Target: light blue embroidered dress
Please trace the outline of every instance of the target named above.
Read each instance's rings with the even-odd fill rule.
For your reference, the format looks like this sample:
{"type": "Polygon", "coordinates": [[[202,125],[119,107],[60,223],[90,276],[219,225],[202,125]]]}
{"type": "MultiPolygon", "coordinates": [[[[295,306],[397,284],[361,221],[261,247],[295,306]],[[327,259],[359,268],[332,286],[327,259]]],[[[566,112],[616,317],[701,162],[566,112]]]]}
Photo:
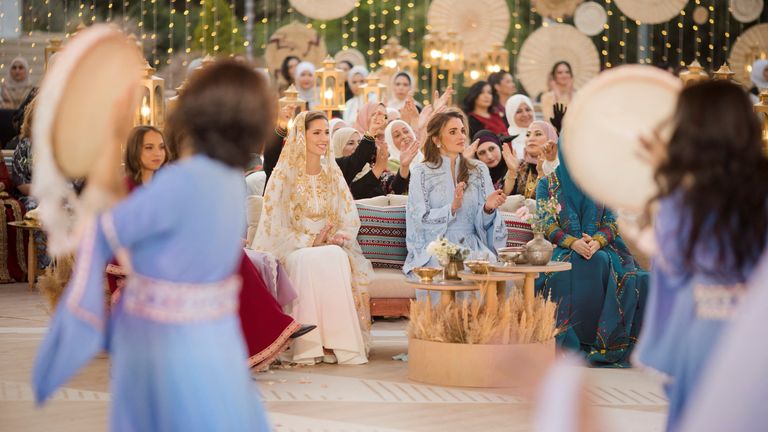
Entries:
{"type": "Polygon", "coordinates": [[[444,237],[454,244],[462,243],[471,250],[470,258],[496,260],[496,248],[506,246],[507,231],[498,210],[488,215],[483,209],[486,199],[494,190],[487,167],[482,163],[468,161],[472,164],[461,207],[452,215],[451,210],[459,164],[457,160],[454,174],[450,170],[450,159],[442,155],[442,166],[436,167],[424,162],[419,163],[411,168],[411,177],[406,214],[406,244],[408,252],[403,268],[404,273],[408,274],[415,268],[424,266],[440,267],[436,258],[427,252],[427,246],[437,238],[444,237]]]}
{"type": "Polygon", "coordinates": [[[95,355],[105,348],[110,351],[112,385],[111,431],[268,431],[269,426],[247,369],[245,348],[237,311],[240,282],[235,274],[242,255],[241,237],[245,224],[244,184],[240,172],[203,156],[197,155],[160,171],[149,185],[139,189],[91,225],[81,242],[73,275],[59,304],[34,366],[33,383],[38,404],[47,398],[95,355]],[[114,251],[130,257],[133,273],[109,316],[106,312],[103,281],[105,266],[114,251]]]}

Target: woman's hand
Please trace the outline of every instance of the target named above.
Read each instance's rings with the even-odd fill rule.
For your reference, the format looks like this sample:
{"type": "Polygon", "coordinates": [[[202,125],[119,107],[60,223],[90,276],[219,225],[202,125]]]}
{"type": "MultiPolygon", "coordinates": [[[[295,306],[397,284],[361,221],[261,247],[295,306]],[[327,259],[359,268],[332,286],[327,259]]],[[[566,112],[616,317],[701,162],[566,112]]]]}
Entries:
{"type": "Polygon", "coordinates": [[[316,236],[313,245],[314,247],[326,245],[328,242],[329,233],[333,228],[333,224],[327,224],[316,236]]]}
{"type": "Polygon", "coordinates": [[[328,244],[336,245],[342,247],[347,240],[349,240],[349,236],[345,233],[339,231],[335,234],[328,240],[328,244]]]}
{"type": "Polygon", "coordinates": [[[650,137],[646,136],[640,136],[639,138],[641,146],[637,153],[638,157],[651,165],[656,170],[667,158],[667,147],[660,135],[658,131],[654,131],[650,137]]]}
{"type": "Polygon", "coordinates": [[[475,159],[476,152],[479,145],[479,138],[475,140],[467,147],[466,148],[463,153],[463,157],[466,159],[475,159]]]}
{"type": "Polygon", "coordinates": [[[484,205],[484,211],[489,214],[496,210],[500,206],[505,202],[507,197],[503,190],[496,190],[490,194],[489,194],[484,205]]]}
{"type": "Polygon", "coordinates": [[[543,154],[546,160],[550,162],[554,162],[557,158],[558,154],[558,147],[556,142],[550,139],[545,145],[543,149],[543,154]]]}
{"type": "Polygon", "coordinates": [[[406,148],[400,152],[400,158],[399,156],[401,171],[403,167],[408,168],[415,158],[419,150],[419,141],[414,141],[406,148]]]}
{"type": "Polygon", "coordinates": [[[454,91],[452,86],[448,86],[442,95],[439,95],[439,92],[436,90],[433,95],[433,104],[434,114],[442,112],[446,109],[450,103],[454,91]]]}
{"type": "Polygon", "coordinates": [[[419,121],[419,112],[417,108],[414,100],[412,94],[409,94],[402,109],[400,109],[400,119],[404,121],[410,125],[413,129],[417,129],[419,121]]]}
{"type": "Polygon", "coordinates": [[[509,143],[503,143],[502,146],[502,156],[507,166],[508,172],[512,173],[516,173],[517,169],[520,164],[520,160],[516,152],[509,143]]]}
{"type": "Polygon", "coordinates": [[[384,131],[387,124],[386,114],[385,110],[381,109],[381,106],[378,106],[371,115],[369,119],[369,124],[368,135],[375,137],[384,131]]]}
{"type": "Polygon", "coordinates": [[[589,252],[590,258],[598,251],[602,248],[602,246],[599,242],[589,235],[585,233],[583,233],[582,237],[586,242],[589,248],[589,252]]]}
{"type": "Polygon", "coordinates": [[[466,182],[459,182],[456,186],[454,197],[451,207],[451,214],[454,216],[459,207],[460,208],[463,203],[463,197],[466,186],[466,182]]]}
{"type": "Polygon", "coordinates": [[[281,108],[278,113],[278,127],[283,129],[287,129],[289,121],[293,118],[297,107],[293,104],[288,104],[281,108]]]}
{"type": "Polygon", "coordinates": [[[571,244],[571,249],[580,255],[584,258],[588,260],[590,259],[592,255],[589,244],[582,238],[577,240],[571,244]]]}

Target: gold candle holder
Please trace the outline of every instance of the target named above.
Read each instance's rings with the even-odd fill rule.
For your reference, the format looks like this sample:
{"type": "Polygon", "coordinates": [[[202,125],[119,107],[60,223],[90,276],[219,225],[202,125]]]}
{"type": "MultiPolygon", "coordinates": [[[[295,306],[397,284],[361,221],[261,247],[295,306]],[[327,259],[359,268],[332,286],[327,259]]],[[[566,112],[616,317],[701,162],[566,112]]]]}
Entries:
{"type": "Polygon", "coordinates": [[[732,81],[735,75],[735,74],[730,68],[726,62],[718,70],[713,73],[713,78],[716,80],[732,81]]]}
{"type": "Polygon", "coordinates": [[[707,73],[698,61],[699,60],[695,60],[688,66],[686,71],[681,72],[679,76],[682,81],[684,86],[688,86],[696,83],[701,81],[708,80],[709,76],[707,73]]]}
{"type": "Polygon", "coordinates": [[[286,106],[293,105],[295,109],[291,117],[291,120],[299,113],[307,110],[307,101],[303,100],[298,96],[298,92],[294,84],[291,84],[284,92],[284,96],[278,100],[278,107],[281,113],[286,106]]]}
{"type": "Polygon", "coordinates": [[[336,68],[336,62],[332,57],[328,56],[323,60],[323,68],[317,69],[315,73],[316,84],[315,88],[318,104],[315,109],[327,112],[328,119],[330,119],[333,111],[343,111],[345,108],[345,98],[344,85],[346,77],[344,71],[336,68]]]}

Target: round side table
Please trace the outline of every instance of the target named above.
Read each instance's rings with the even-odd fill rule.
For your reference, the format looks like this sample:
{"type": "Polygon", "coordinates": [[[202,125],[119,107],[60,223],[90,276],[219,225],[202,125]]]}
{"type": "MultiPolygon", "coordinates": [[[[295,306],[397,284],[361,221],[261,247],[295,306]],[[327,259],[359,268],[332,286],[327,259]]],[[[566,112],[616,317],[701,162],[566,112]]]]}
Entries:
{"type": "Polygon", "coordinates": [[[455,292],[477,291],[481,289],[474,282],[459,280],[437,280],[430,282],[425,282],[418,280],[408,280],[407,283],[415,288],[430,291],[438,291],[441,295],[440,302],[442,305],[446,305],[455,301],[455,292]]]}
{"type": "Polygon", "coordinates": [[[29,289],[33,290],[35,285],[37,266],[37,256],[35,236],[35,232],[42,229],[40,225],[26,221],[13,221],[8,223],[8,225],[21,231],[29,231],[27,261],[27,272],[29,289]]]}
{"type": "Polygon", "coordinates": [[[498,273],[494,272],[484,273],[460,272],[459,275],[463,280],[475,283],[479,288],[488,308],[495,310],[499,302],[503,302],[505,294],[506,282],[525,279],[522,274],[508,273],[498,273]]]}
{"type": "Polygon", "coordinates": [[[523,291],[526,307],[530,313],[534,298],[534,291],[535,279],[542,273],[569,271],[573,268],[570,262],[551,262],[544,266],[537,266],[524,264],[506,265],[499,265],[491,266],[490,269],[494,272],[518,274],[524,274],[524,291],[523,291]]]}

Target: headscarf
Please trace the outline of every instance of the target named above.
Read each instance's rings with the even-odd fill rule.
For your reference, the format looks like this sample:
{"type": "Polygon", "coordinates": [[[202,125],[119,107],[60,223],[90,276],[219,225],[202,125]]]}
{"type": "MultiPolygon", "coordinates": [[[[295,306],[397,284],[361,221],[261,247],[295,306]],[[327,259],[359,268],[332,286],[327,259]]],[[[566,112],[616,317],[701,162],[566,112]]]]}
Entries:
{"type": "Polygon", "coordinates": [[[388,151],[390,156],[389,160],[394,160],[399,161],[400,155],[400,150],[395,146],[394,141],[392,134],[392,129],[397,125],[404,125],[406,129],[413,137],[413,141],[416,141],[416,135],[412,128],[409,124],[402,120],[397,119],[389,123],[385,129],[384,136],[385,141],[388,147],[388,151]]]}
{"type": "MultiPolygon", "coordinates": [[[[548,122],[539,120],[535,120],[530,124],[528,130],[530,130],[534,125],[541,126],[546,136],[547,140],[548,141],[558,142],[558,135],[556,129],[548,122]]],[[[525,161],[529,163],[538,163],[538,159],[531,156],[525,151],[524,157],[525,161]]]]}
{"type": "Polygon", "coordinates": [[[754,62],[752,66],[751,76],[751,80],[754,85],[759,89],[763,89],[768,88],[768,80],[765,79],[763,73],[764,69],[768,67],[768,60],[759,59],[754,62]]]}
{"type": "Polygon", "coordinates": [[[332,145],[334,153],[338,157],[342,157],[343,149],[347,143],[355,133],[359,133],[356,129],[349,127],[343,127],[333,134],[332,139],[332,145]]]}
{"type": "MultiPolygon", "coordinates": [[[[255,250],[270,252],[284,263],[288,256],[296,250],[312,246],[314,236],[305,229],[306,197],[301,195],[308,178],[306,170],[306,137],[305,118],[308,112],[302,112],[296,118],[286,140],[285,145],[265,190],[261,217],[251,248],[255,250]]],[[[322,190],[326,221],[339,230],[350,236],[350,240],[344,243],[343,248],[349,257],[352,273],[352,291],[362,328],[368,329],[370,317],[367,288],[372,274],[370,263],[364,258],[356,238],[360,227],[360,220],[353,198],[342,173],[335,160],[333,146],[329,145],[322,160],[319,182],[325,186],[322,190]]]]}
{"type": "MultiPolygon", "coordinates": [[[[307,90],[301,88],[298,84],[299,78],[303,72],[308,71],[314,74],[316,68],[312,63],[305,61],[301,61],[296,67],[294,71],[294,81],[299,94],[300,98],[308,102],[309,106],[314,100],[314,96],[315,90],[314,86],[307,90]]],[[[310,105],[310,109],[312,108],[310,105]]]]}
{"type": "MultiPolygon", "coordinates": [[[[498,146],[500,152],[502,149],[502,145],[498,136],[492,132],[486,129],[482,129],[475,133],[471,140],[479,140],[479,145],[484,143],[491,142],[498,146]]],[[[506,175],[508,168],[506,163],[503,157],[500,157],[499,164],[495,167],[488,167],[489,172],[491,179],[494,184],[506,175]]]]}
{"type": "Polygon", "coordinates": [[[341,123],[343,128],[344,127],[348,127],[348,126],[344,120],[339,118],[334,118],[329,121],[329,129],[330,139],[333,139],[334,129],[335,126],[341,123]]]}
{"type": "Polygon", "coordinates": [[[369,128],[370,117],[380,104],[379,102],[368,102],[360,107],[358,111],[356,119],[355,118],[354,128],[358,130],[361,134],[365,134],[369,128]]]}
{"type": "Polygon", "coordinates": [[[7,76],[2,88],[3,93],[0,97],[0,102],[4,100],[12,105],[10,108],[15,109],[19,106],[29,92],[33,87],[31,81],[28,61],[22,57],[16,57],[11,62],[7,72],[7,76]],[[16,64],[20,64],[26,69],[26,76],[24,80],[20,81],[15,81],[12,77],[12,67],[16,64]]]}
{"type": "Polygon", "coordinates": [[[387,119],[389,122],[400,119],[400,114],[399,110],[392,108],[387,108],[386,111],[387,115],[387,119]]]}
{"type": "Polygon", "coordinates": [[[520,127],[515,122],[515,114],[521,104],[526,103],[534,112],[534,105],[530,98],[524,95],[517,94],[510,97],[506,102],[505,111],[509,125],[508,132],[510,136],[517,136],[517,138],[511,142],[520,157],[524,152],[525,140],[527,131],[527,127],[520,127]]]}
{"type": "Polygon", "coordinates": [[[369,73],[369,72],[364,66],[358,65],[357,66],[353,66],[347,73],[347,81],[351,81],[352,78],[356,75],[361,75],[364,79],[368,77],[369,73]]]}

